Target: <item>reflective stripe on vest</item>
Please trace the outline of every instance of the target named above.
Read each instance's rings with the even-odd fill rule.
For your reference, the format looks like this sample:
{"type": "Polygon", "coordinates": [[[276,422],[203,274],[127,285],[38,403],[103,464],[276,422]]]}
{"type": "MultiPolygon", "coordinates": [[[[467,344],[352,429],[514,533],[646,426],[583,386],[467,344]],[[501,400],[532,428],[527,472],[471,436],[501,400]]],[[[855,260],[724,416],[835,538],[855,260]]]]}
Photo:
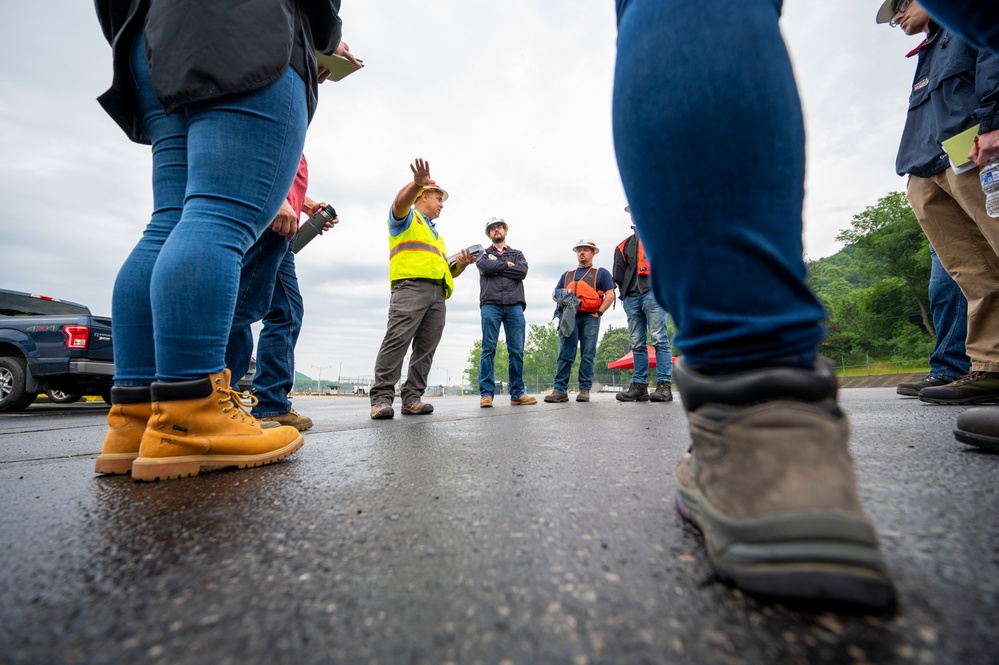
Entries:
{"type": "Polygon", "coordinates": [[[444,286],[446,299],[452,294],[454,286],[450,270],[446,260],[446,246],[442,237],[435,235],[427,220],[419,211],[414,209],[410,225],[396,237],[389,234],[389,257],[390,283],[408,279],[420,279],[441,280],[444,286]]]}
{"type": "Polygon", "coordinates": [[[406,241],[398,244],[390,249],[390,259],[395,256],[400,252],[407,251],[423,251],[432,253],[440,256],[444,256],[438,247],[419,241],[406,241]]]}

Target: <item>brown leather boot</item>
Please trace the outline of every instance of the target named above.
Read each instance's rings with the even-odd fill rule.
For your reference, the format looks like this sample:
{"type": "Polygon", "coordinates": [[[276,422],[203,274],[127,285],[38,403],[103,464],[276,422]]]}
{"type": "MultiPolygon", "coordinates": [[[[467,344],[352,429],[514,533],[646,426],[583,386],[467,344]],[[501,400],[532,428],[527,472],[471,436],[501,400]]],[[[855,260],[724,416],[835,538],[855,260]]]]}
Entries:
{"type": "Polygon", "coordinates": [[[837,380],[828,362],[820,361],[814,370],[780,367],[764,368],[730,375],[710,376],[698,373],[682,361],[677,364],[678,385],[689,419],[692,445],[676,467],[678,511],[703,533],[705,548],[717,575],[750,593],[807,600],[883,607],[894,603],[894,588],[880,552],[874,526],[862,508],[849,449],[848,417],[837,407],[837,380]]]}
{"type": "Polygon", "coordinates": [[[304,438],[294,427],[284,426],[263,430],[258,421],[243,409],[256,403],[255,398],[238,393],[230,387],[230,372],[225,370],[202,379],[171,383],[154,383],[151,388],[153,414],[148,423],[140,445],[139,454],[131,467],[134,480],[163,480],[197,475],[202,468],[233,466],[241,468],[266,465],[288,457],[302,446],[304,438]]]}
{"type": "Polygon", "coordinates": [[[95,462],[95,473],[104,474],[126,474],[131,472],[133,460],[138,456],[140,443],[148,421],[152,414],[151,393],[150,387],[123,387],[115,386],[111,388],[112,406],[108,414],[109,429],[104,440],[101,451],[95,462]]]}

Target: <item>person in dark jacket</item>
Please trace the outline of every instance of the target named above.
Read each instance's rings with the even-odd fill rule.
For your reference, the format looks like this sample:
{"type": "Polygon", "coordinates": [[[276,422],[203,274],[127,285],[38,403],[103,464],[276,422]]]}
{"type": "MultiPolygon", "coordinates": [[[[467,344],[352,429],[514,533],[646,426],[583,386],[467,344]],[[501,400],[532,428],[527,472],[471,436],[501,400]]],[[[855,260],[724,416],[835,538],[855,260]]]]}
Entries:
{"type": "MultiPolygon", "coordinates": [[[[649,279],[650,267],[642,244],[636,233],[632,233],[615,248],[612,276],[621,293],[622,304],[627,317],[634,365],[634,372],[630,388],[615,395],[617,400],[629,402],[645,401],[664,402],[672,401],[672,351],[667,329],[666,312],[655,300],[649,279]],[[648,390],[649,356],[646,343],[649,336],[655,351],[657,381],[655,390],[650,394],[648,390]]],[[[624,211],[630,214],[630,206],[626,206],[624,211]]]]}
{"type": "Polygon", "coordinates": [[[970,372],[949,382],[928,382],[918,393],[921,401],[943,404],[971,404],[999,400],[999,224],[986,213],[985,200],[974,163],[965,168],[952,167],[940,143],[978,124],[979,146],[999,146],[999,55],[978,50],[935,22],[917,0],[886,0],[879,10],[876,21],[900,26],[906,34],[927,37],[910,55],[918,55],[906,121],[896,162],[897,174],[909,176],[907,195],[917,218],[947,272],[952,276],[968,300],[966,351],[971,361],[970,372]]]}
{"type": "MultiPolygon", "coordinates": [[[[984,3],[979,0],[925,0],[925,4],[935,18],[972,44],[999,54],[999,5],[992,3],[984,3]]],[[[987,406],[967,409],[959,415],[954,433],[957,440],[967,444],[999,451],[999,406],[987,406]]],[[[973,151],[976,164],[981,167],[990,159],[999,156],[999,145],[993,143],[984,147],[979,143],[977,151],[973,151]]]]}
{"type": "Polygon", "coordinates": [[[115,283],[112,306],[116,372],[107,435],[95,468],[98,473],[131,473],[136,480],[157,480],[197,475],[203,467],[265,465],[285,458],[302,446],[303,437],[293,426],[265,429],[242,408],[252,405],[231,388],[224,355],[235,305],[243,255],[275,218],[294,180],[323,72],[318,71],[314,51],[344,53],[338,0],[250,0],[237,3],[194,0],[95,0],[99,21],[113,52],[113,83],[98,100],[131,140],[152,146],[154,212],[140,240],[121,268],[115,283]]]}
{"type": "Polygon", "coordinates": [[[476,265],[480,273],[480,311],[482,331],[482,343],[479,372],[480,408],[492,408],[495,391],[494,360],[500,326],[504,328],[508,353],[508,374],[512,405],[532,405],[537,403],[536,398],[527,395],[523,375],[523,360],[526,332],[525,317],[526,301],[523,282],[528,272],[528,263],[522,252],[507,245],[508,224],[501,218],[493,217],[486,223],[485,232],[492,244],[477,258],[476,265]]]}

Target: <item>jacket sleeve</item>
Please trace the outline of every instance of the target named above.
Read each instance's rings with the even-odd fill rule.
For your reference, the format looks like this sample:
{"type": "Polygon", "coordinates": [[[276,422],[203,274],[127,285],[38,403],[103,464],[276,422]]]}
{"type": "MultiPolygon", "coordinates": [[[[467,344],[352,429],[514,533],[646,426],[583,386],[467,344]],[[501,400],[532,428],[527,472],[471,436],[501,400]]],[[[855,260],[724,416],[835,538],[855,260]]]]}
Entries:
{"type": "Polygon", "coordinates": [[[483,275],[495,275],[503,271],[506,267],[506,262],[499,259],[485,250],[476,261],[476,266],[483,275]]]}
{"type": "Polygon", "coordinates": [[[619,245],[614,251],[613,270],[612,276],[614,281],[619,287],[623,287],[624,278],[627,271],[627,262],[619,245]]]}
{"type": "Polygon", "coordinates": [[[973,114],[981,124],[978,134],[984,134],[999,129],[999,54],[983,49],[978,52],[975,83],[979,106],[973,114]]]}
{"type": "Polygon", "coordinates": [[[342,34],[342,24],[339,16],[340,0],[308,0],[299,3],[308,17],[310,30],[312,34],[315,49],[330,55],[340,43],[342,34]]]}
{"type": "Polygon", "coordinates": [[[507,266],[505,262],[501,262],[503,266],[503,276],[515,280],[522,280],[526,278],[528,271],[528,265],[526,258],[522,252],[517,251],[516,256],[512,257],[514,266],[507,266]]]}

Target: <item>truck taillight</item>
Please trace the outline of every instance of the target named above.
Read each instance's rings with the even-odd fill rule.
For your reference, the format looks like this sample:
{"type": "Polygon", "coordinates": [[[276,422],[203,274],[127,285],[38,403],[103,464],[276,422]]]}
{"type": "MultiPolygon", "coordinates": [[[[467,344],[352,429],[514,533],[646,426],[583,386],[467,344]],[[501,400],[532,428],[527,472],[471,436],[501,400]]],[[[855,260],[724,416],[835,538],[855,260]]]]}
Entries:
{"type": "Polygon", "coordinates": [[[90,327],[88,326],[68,325],[63,327],[63,331],[66,338],[65,347],[68,349],[85,349],[88,347],[90,327]]]}

